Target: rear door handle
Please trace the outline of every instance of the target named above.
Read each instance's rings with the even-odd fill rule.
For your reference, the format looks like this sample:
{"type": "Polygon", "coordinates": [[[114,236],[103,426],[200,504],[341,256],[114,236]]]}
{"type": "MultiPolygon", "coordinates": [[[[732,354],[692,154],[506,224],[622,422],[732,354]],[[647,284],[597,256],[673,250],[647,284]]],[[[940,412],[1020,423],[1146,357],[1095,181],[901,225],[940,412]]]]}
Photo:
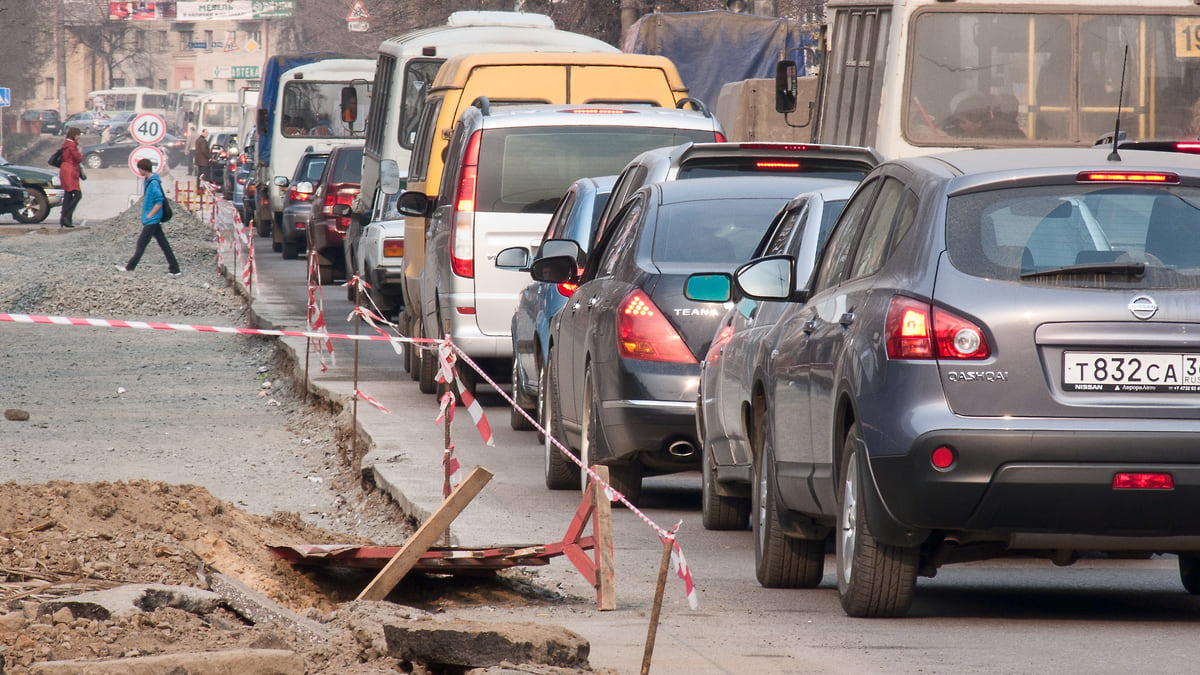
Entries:
{"type": "Polygon", "coordinates": [[[855,316],[853,312],[844,312],[839,319],[839,323],[844,327],[848,327],[855,321],[855,316]]]}

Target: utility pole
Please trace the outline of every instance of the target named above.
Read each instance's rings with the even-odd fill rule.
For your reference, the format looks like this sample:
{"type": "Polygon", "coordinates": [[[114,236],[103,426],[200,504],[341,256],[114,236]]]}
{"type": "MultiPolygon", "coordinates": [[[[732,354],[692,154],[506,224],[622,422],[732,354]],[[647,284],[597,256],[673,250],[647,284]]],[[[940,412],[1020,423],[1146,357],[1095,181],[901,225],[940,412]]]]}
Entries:
{"type": "Polygon", "coordinates": [[[58,110],[60,119],[65,120],[68,114],[67,109],[67,94],[66,77],[67,77],[65,28],[64,23],[64,10],[65,0],[59,0],[57,7],[57,19],[55,29],[55,50],[57,65],[57,88],[58,110]]]}

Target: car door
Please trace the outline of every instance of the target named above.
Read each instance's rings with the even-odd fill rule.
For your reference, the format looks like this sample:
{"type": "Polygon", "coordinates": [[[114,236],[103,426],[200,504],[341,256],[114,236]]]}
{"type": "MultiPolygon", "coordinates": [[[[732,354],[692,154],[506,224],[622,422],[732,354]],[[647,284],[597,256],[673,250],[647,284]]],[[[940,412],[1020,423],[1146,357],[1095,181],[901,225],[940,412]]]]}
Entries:
{"type": "Polygon", "coordinates": [[[607,284],[611,283],[622,256],[631,254],[636,242],[633,234],[645,211],[646,193],[636,193],[615,216],[611,227],[590,251],[581,283],[559,314],[556,362],[561,416],[565,430],[578,446],[578,433],[583,416],[584,360],[587,353],[587,343],[593,330],[593,311],[607,284]]]}
{"type": "Polygon", "coordinates": [[[812,342],[821,317],[835,313],[837,300],[833,294],[846,275],[881,180],[870,180],[861,186],[848,203],[832,233],[810,286],[812,294],[805,304],[788,303],[771,337],[772,349],[765,357],[770,430],[773,439],[789,439],[774,444],[780,495],[790,509],[816,514],[821,510],[810,483],[818,458],[813,445],[812,420],[810,399],[815,367],[812,362],[816,356],[812,342]]]}
{"type": "Polygon", "coordinates": [[[871,378],[878,370],[873,364],[883,351],[878,349],[881,330],[872,319],[880,314],[871,304],[880,301],[880,294],[873,294],[875,276],[882,268],[891,249],[893,229],[903,220],[910,224],[915,212],[915,200],[902,181],[892,175],[880,179],[879,188],[861,225],[852,255],[840,276],[840,282],[830,284],[811,304],[814,310],[809,343],[810,353],[809,404],[812,457],[813,465],[811,483],[817,502],[827,514],[836,511],[834,476],[839,459],[833,451],[844,431],[836,421],[839,396],[845,390],[853,395],[855,378],[871,378]]]}

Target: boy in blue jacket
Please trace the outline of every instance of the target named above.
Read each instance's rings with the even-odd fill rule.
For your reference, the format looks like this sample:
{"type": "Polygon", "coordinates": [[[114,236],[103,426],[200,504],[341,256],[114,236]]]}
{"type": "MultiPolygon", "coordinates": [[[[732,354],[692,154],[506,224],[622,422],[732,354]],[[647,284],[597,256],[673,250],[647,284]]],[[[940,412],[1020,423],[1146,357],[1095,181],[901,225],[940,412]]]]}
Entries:
{"type": "Polygon", "coordinates": [[[144,177],[143,204],[141,219],[142,229],[137,241],[135,252],[127,264],[116,266],[119,271],[130,272],[135,269],[151,238],[154,238],[162,250],[168,264],[168,276],[181,276],[178,263],[162,229],[161,220],[165,198],[159,175],[154,172],[152,162],[145,157],[136,162],[139,173],[144,177]]]}

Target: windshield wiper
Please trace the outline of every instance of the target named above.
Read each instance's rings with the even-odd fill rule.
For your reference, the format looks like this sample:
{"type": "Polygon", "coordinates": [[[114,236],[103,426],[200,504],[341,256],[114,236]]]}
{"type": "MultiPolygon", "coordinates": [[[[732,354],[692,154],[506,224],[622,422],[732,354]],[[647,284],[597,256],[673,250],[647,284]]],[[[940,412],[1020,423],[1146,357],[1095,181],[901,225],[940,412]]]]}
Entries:
{"type": "Polygon", "coordinates": [[[1141,262],[1131,263],[1093,263],[1070,265],[1022,273],[1020,279],[1030,279],[1057,276],[1097,274],[1141,276],[1145,273],[1145,263],[1141,262]]]}

